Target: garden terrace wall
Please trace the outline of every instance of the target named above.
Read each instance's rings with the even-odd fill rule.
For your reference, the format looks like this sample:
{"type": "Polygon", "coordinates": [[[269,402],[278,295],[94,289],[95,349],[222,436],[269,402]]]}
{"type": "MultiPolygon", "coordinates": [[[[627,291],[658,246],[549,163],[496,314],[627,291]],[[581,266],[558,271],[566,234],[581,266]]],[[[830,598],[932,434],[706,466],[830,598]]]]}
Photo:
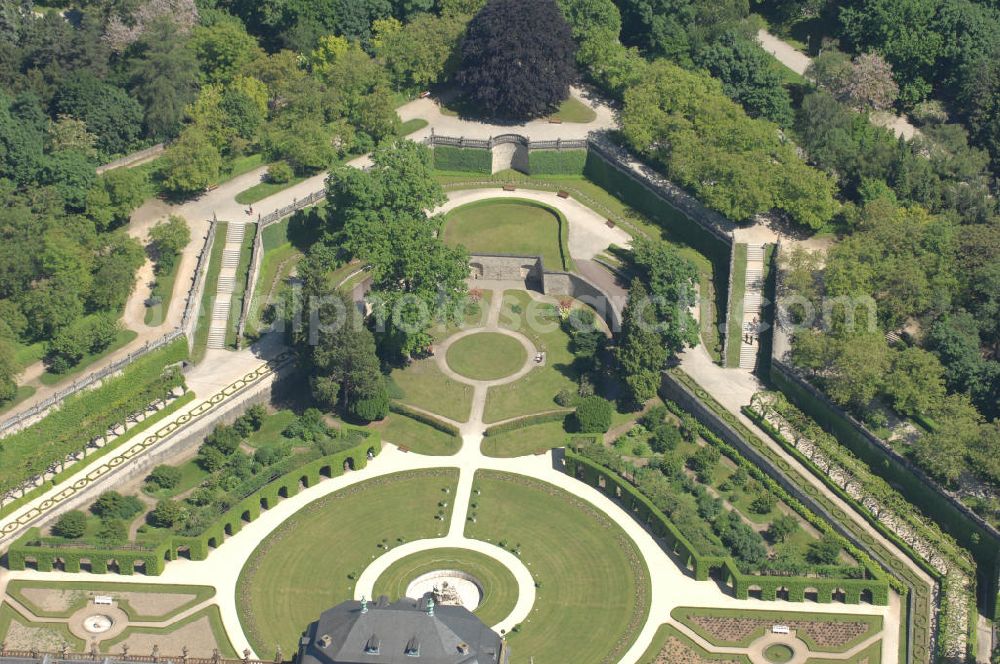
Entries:
{"type": "Polygon", "coordinates": [[[742,452],[747,451],[746,458],[765,471],[808,508],[826,520],[897,579],[901,581],[901,589],[906,591],[907,605],[905,662],[930,662],[933,653],[934,635],[928,620],[933,617],[932,610],[934,588],[912,571],[890,551],[813,486],[800,476],[801,487],[791,479],[798,475],[785,460],[748,429],[732,414],[718,406],[719,413],[708,404],[713,400],[678,368],[664,372],[660,395],[695,415],[707,430],[742,452]]]}
{"type": "Polygon", "coordinates": [[[917,467],[890,447],[847,413],[831,402],[826,396],[778,358],[771,358],[770,380],[790,401],[813,419],[869,466],[875,472],[897,488],[906,498],[957,540],[959,544],[971,552],[977,564],[978,592],[979,604],[986,615],[1000,620],[1000,588],[997,583],[1000,572],[1000,532],[993,528],[917,467]]]}
{"type": "Polygon", "coordinates": [[[528,156],[528,175],[582,175],[587,163],[587,150],[531,150],[528,156]]]}
{"type": "Polygon", "coordinates": [[[436,169],[447,171],[466,172],[492,174],[492,154],[489,149],[477,148],[465,148],[446,146],[436,146],[433,151],[434,165],[436,169]]]}
{"type": "Polygon", "coordinates": [[[319,483],[324,478],[338,477],[344,473],[344,464],[350,460],[355,471],[366,467],[368,450],[378,455],[382,446],[381,438],[376,432],[344,424],[345,429],[362,433],[365,437],[361,443],[349,449],[311,461],[271,480],[268,484],[247,496],[216,519],[214,523],[197,536],[166,535],[162,542],[148,546],[132,544],[116,547],[103,547],[86,542],[61,541],[40,537],[40,530],[34,527],[12,545],[8,553],[8,567],[13,570],[24,570],[29,559],[33,559],[39,571],[52,571],[59,560],[64,566],[66,572],[80,572],[80,560],[89,559],[92,573],[106,573],[116,564],[120,574],[133,574],[137,563],[141,563],[142,571],[149,576],[162,574],[166,560],[175,560],[185,551],[191,560],[205,560],[211,548],[220,546],[227,535],[234,535],[241,529],[244,522],[251,522],[260,516],[262,510],[271,508],[284,498],[298,494],[300,483],[307,488],[319,483]]]}
{"type": "Polygon", "coordinates": [[[722,582],[732,585],[734,595],[740,599],[748,599],[752,589],[758,588],[763,600],[776,600],[780,590],[787,590],[788,601],[805,602],[807,589],[815,589],[819,603],[832,602],[837,591],[843,592],[845,603],[858,604],[865,592],[870,593],[872,604],[883,605],[888,603],[889,582],[883,578],[859,579],[838,579],[788,576],[762,576],[741,573],[732,557],[702,556],[668,518],[651,501],[629,482],[610,469],[604,467],[578,454],[573,449],[567,449],[565,455],[566,472],[593,486],[621,504],[641,523],[650,528],[654,535],[664,540],[670,552],[692,571],[697,580],[708,580],[714,571],[718,572],[722,582]]]}

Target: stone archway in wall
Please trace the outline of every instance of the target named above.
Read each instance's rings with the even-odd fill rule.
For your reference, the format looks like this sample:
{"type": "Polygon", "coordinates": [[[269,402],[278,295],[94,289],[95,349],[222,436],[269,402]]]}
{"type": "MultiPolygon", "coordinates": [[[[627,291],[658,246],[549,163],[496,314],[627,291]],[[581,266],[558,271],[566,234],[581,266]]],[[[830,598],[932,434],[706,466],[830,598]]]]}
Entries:
{"type": "Polygon", "coordinates": [[[520,142],[505,142],[493,146],[492,151],[492,174],[505,170],[513,169],[524,173],[528,173],[529,169],[528,147],[520,142]]]}

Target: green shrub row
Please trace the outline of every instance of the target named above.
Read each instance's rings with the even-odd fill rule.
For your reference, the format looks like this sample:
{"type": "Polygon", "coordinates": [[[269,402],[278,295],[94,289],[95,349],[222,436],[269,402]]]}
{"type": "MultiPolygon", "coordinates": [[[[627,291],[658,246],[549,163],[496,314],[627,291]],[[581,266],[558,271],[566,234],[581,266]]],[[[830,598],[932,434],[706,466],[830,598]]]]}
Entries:
{"type": "Polygon", "coordinates": [[[162,400],[174,389],[183,385],[183,376],[177,371],[164,373],[164,367],[187,358],[187,341],[183,338],[130,364],[121,375],[105,380],[98,388],[83,391],[66,399],[59,408],[35,424],[6,438],[0,448],[0,493],[12,490],[31,477],[39,475],[54,464],[60,464],[70,455],[81,451],[92,441],[103,436],[116,425],[123,423],[133,414],[143,412],[151,404],[162,400]]]}
{"type": "Polygon", "coordinates": [[[639,181],[623,173],[597,153],[592,150],[588,152],[584,174],[588,179],[662,226],[675,238],[690,245],[715,263],[717,270],[724,273],[728,270],[730,251],[730,247],[712,233],[685,215],[639,181]]]}
{"type": "Polygon", "coordinates": [[[736,598],[747,599],[751,590],[756,587],[764,600],[776,600],[780,589],[787,589],[789,601],[805,601],[807,589],[815,589],[820,603],[832,602],[836,591],[844,591],[844,602],[855,604],[861,601],[863,593],[868,592],[872,604],[883,605],[888,603],[889,584],[885,578],[859,579],[835,579],[788,576],[763,576],[746,574],[740,571],[731,556],[702,556],[668,518],[651,501],[628,482],[615,473],[568,448],[565,455],[566,471],[622,503],[638,521],[648,527],[654,535],[665,540],[670,549],[694,575],[697,580],[708,580],[714,570],[724,583],[731,583],[736,598]]]}
{"type": "Polygon", "coordinates": [[[530,150],[528,156],[528,174],[533,175],[582,175],[587,161],[587,150],[530,150]]]}
{"type": "Polygon", "coordinates": [[[488,427],[483,434],[485,436],[493,436],[507,432],[525,428],[533,425],[557,421],[563,421],[574,410],[568,409],[563,411],[555,411],[526,416],[488,427]]]}
{"type": "Polygon", "coordinates": [[[452,424],[412,408],[400,402],[394,401],[390,401],[389,406],[389,410],[393,413],[418,421],[444,433],[457,437],[461,435],[458,427],[452,424]]]}
{"type": "Polygon", "coordinates": [[[191,560],[205,560],[211,548],[220,546],[227,535],[235,535],[245,522],[251,522],[260,516],[262,509],[270,509],[282,499],[297,495],[300,485],[309,488],[323,479],[343,475],[345,463],[349,461],[356,471],[366,467],[369,449],[376,455],[381,451],[381,437],[376,433],[364,428],[344,426],[360,432],[365,436],[364,442],[350,449],[314,460],[278,476],[231,507],[201,533],[195,536],[166,535],[160,542],[146,546],[139,544],[105,547],[93,542],[80,542],[74,545],[51,538],[42,538],[38,528],[33,528],[12,545],[8,554],[8,567],[13,570],[25,570],[28,559],[34,559],[39,571],[52,571],[60,560],[66,572],[80,572],[82,560],[89,560],[92,573],[106,573],[115,565],[121,574],[134,574],[137,567],[141,567],[144,574],[154,576],[162,573],[168,560],[175,560],[185,551],[191,560]]]}
{"type": "Polygon", "coordinates": [[[448,171],[468,172],[488,174],[492,174],[492,151],[482,148],[459,148],[447,146],[436,146],[433,150],[435,168],[439,170],[448,171]]]}
{"type": "MultiPolygon", "coordinates": [[[[931,632],[927,620],[931,613],[931,586],[913,572],[891,552],[844,513],[831,501],[802,477],[774,450],[760,439],[731,413],[727,411],[692,379],[680,369],[671,369],[667,372],[678,383],[682,385],[702,403],[734,430],[760,455],[779,469],[815,501],[823,506],[839,520],[843,527],[850,531],[855,541],[863,542],[891,571],[892,575],[903,580],[911,594],[907,619],[910,629],[902,632],[903,638],[912,631],[912,640],[906,639],[910,660],[915,661],[928,661],[930,657],[931,632]]],[[[901,657],[905,654],[901,649],[901,657]]]]}

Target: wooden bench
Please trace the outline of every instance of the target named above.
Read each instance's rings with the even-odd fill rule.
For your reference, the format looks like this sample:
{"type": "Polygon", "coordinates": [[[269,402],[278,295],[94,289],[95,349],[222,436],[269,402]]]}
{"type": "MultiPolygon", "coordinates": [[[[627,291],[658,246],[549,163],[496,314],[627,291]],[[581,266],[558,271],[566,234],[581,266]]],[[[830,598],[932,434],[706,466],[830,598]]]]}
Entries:
{"type": "Polygon", "coordinates": [[[606,226],[610,228],[614,228],[616,225],[614,221],[610,219],[606,219],[606,226]]]}
{"type": "Polygon", "coordinates": [[[560,190],[557,194],[557,196],[564,199],[568,199],[569,197],[569,192],[562,190],[560,190]]]}
{"type": "Polygon", "coordinates": [[[511,192],[516,191],[514,185],[508,184],[504,184],[502,188],[504,192],[505,191],[511,192]]]}
{"type": "Polygon", "coordinates": [[[554,118],[550,118],[549,117],[548,122],[552,124],[561,124],[564,122],[560,119],[554,118]]]}

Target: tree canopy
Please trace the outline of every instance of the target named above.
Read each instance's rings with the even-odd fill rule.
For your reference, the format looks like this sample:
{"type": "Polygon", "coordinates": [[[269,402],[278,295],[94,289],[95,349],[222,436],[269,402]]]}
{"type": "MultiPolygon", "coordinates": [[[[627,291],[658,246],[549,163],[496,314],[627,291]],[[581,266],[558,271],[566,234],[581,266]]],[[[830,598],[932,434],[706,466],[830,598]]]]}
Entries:
{"type": "Polygon", "coordinates": [[[526,120],[553,112],[569,94],[569,85],[575,78],[575,46],[570,28],[555,0],[489,0],[486,5],[469,23],[461,47],[461,60],[456,77],[466,99],[489,116],[510,120],[526,120]]]}

